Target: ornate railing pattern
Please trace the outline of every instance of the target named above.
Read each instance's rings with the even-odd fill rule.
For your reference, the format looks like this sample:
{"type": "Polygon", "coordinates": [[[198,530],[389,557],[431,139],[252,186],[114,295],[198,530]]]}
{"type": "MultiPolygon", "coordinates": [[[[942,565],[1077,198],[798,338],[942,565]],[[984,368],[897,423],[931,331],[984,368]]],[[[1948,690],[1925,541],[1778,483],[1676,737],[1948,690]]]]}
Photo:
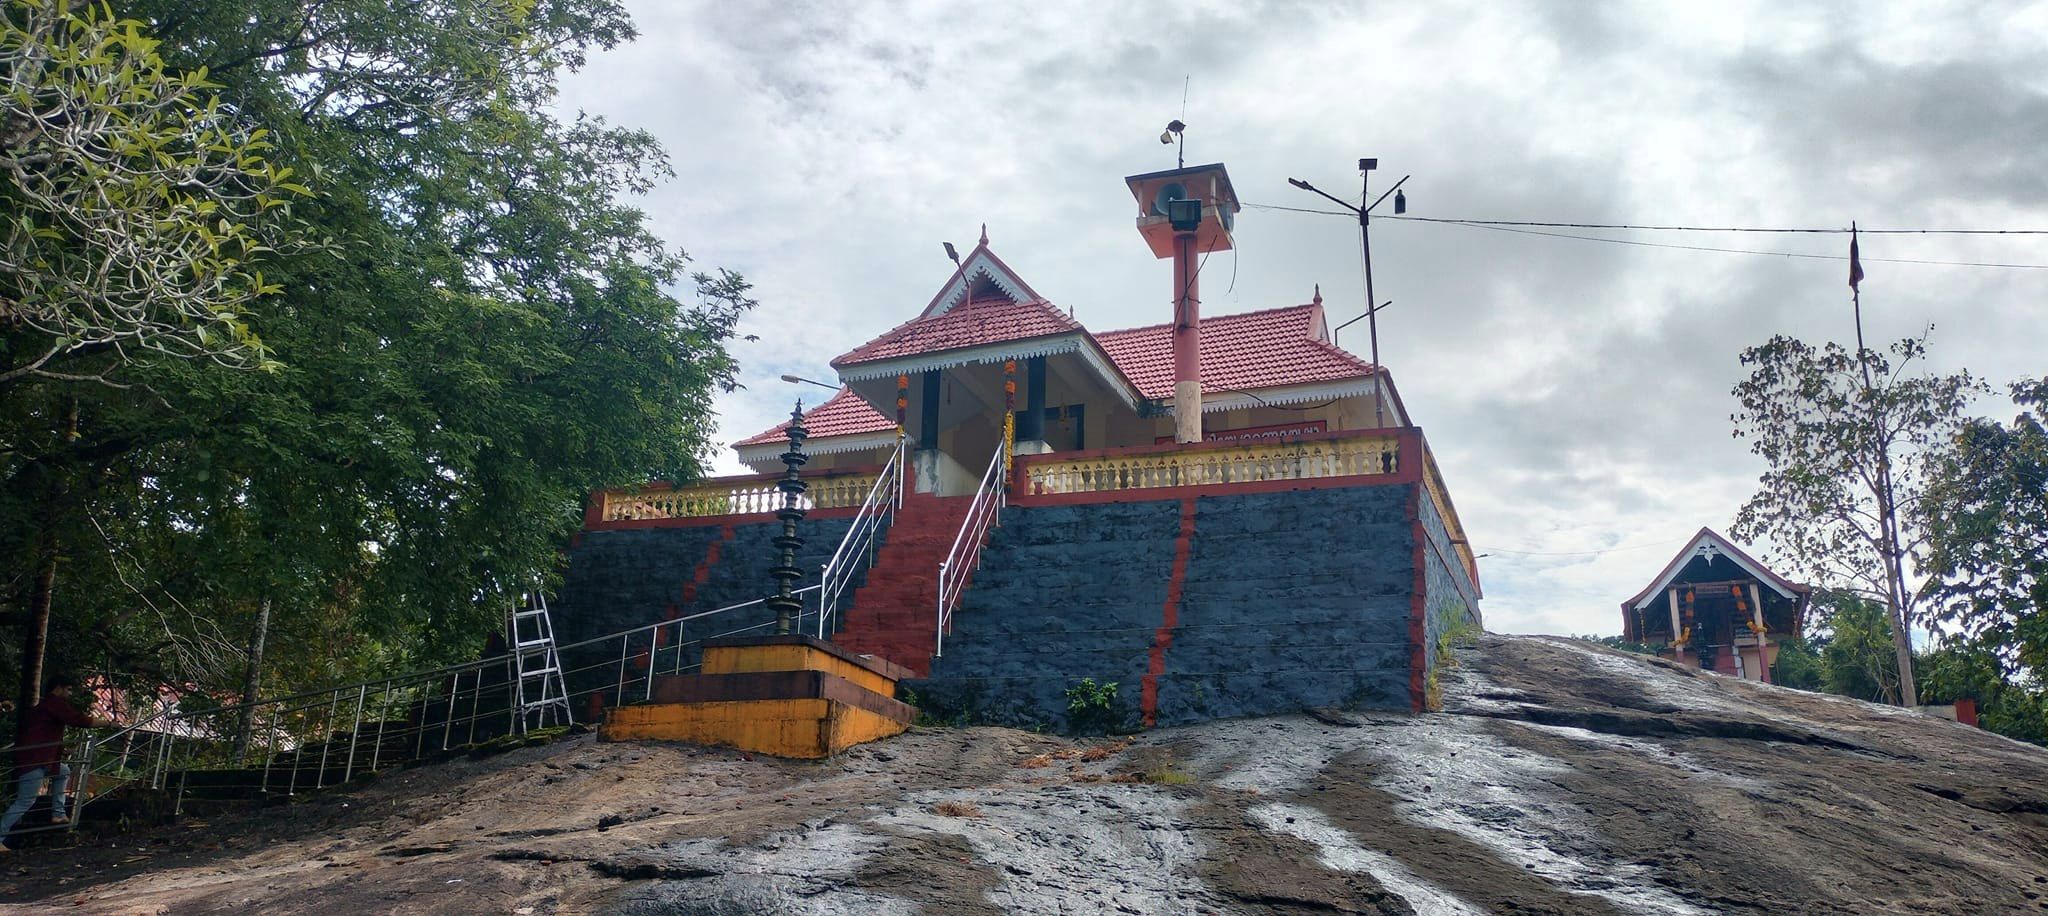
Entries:
{"type": "Polygon", "coordinates": [[[1422,479],[1427,492],[1452,541],[1452,546],[1474,582],[1477,582],[1476,557],[1460,521],[1442,483],[1441,476],[1431,452],[1425,447],[1422,479]]]}
{"type": "MultiPolygon", "coordinates": [[[[705,517],[773,512],[780,508],[783,496],[775,487],[776,476],[753,475],[742,477],[710,479],[680,488],[601,492],[598,520],[604,522],[705,517]]],[[[858,472],[834,472],[804,477],[809,486],[805,498],[808,510],[860,507],[880,478],[880,471],[871,470],[858,472]]]]}
{"type": "Polygon", "coordinates": [[[1221,448],[1194,448],[1178,451],[1155,451],[1059,460],[1034,459],[1023,468],[1027,492],[1034,494],[1062,494],[1167,487],[1198,486],[1353,476],[1390,475],[1399,470],[1399,439],[1391,436],[1307,440],[1289,444],[1263,444],[1221,448]]]}

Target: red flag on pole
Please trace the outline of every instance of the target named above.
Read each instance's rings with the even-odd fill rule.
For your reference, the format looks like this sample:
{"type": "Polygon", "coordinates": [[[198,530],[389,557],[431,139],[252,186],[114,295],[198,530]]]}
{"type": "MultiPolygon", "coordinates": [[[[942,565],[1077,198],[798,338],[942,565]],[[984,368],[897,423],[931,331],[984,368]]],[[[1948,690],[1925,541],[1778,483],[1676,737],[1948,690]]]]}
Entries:
{"type": "Polygon", "coordinates": [[[1860,254],[1855,225],[1852,221],[1852,237],[1849,254],[1849,284],[1853,290],[1860,291],[1859,284],[1864,277],[1864,272],[1860,263],[1860,254]]]}

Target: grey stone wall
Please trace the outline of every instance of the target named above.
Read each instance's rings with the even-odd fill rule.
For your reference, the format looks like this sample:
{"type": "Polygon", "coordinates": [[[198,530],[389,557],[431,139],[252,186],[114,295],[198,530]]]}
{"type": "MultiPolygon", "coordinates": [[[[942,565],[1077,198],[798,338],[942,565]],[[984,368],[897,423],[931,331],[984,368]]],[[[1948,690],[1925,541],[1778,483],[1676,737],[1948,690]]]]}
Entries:
{"type": "Polygon", "coordinates": [[[1319,706],[1410,708],[1408,622],[1412,603],[1412,527],[1407,523],[1405,486],[1375,486],[1202,498],[1197,501],[1196,523],[1177,630],[1167,652],[1159,689],[1158,722],[1168,724],[1222,717],[1281,713],[1319,706]]]}
{"type": "MultiPolygon", "coordinates": [[[[772,540],[780,532],[780,523],[772,520],[735,526],[733,537],[720,545],[720,557],[691,601],[684,601],[684,591],[712,544],[722,537],[720,526],[707,526],[588,531],[569,553],[563,585],[551,609],[559,644],[573,643],[668,619],[671,605],[685,615],[767,597],[775,587],[768,571],[778,560],[772,540]]],[[[611,642],[605,650],[590,649],[564,653],[573,692],[618,679],[619,644],[611,642]]],[[[807,571],[820,569],[848,531],[849,519],[808,519],[798,525],[807,542],[798,555],[798,564],[807,571]]],[[[724,635],[738,628],[771,622],[774,614],[762,606],[683,624],[685,642],[724,635]]],[[[654,665],[660,672],[696,663],[695,647],[684,647],[680,659],[672,645],[656,652],[654,665]]],[[[627,681],[644,688],[637,670],[629,667],[627,681]]],[[[818,577],[814,571],[801,584],[814,585],[818,577]]],[[[646,648],[645,641],[634,644],[634,654],[646,648]]]]}
{"type": "Polygon", "coordinates": [[[1005,509],[983,552],[984,562],[955,612],[953,629],[928,679],[907,684],[923,711],[935,717],[1053,729],[1066,727],[1066,690],[1083,678],[1119,684],[1114,716],[1129,723],[1137,723],[1139,691],[1155,630],[1159,627],[1179,529],[1180,505],[1177,501],[1005,509]]]}
{"type": "Polygon", "coordinates": [[[1425,577],[1425,663],[1432,671],[1438,663],[1436,648],[1444,631],[1463,619],[1476,629],[1482,625],[1476,589],[1461,564],[1441,515],[1437,512],[1434,501],[1425,492],[1420,494],[1418,513],[1428,545],[1423,554],[1425,577]]]}
{"type": "MultiPolygon", "coordinates": [[[[1406,515],[1409,486],[1389,485],[1198,498],[1178,616],[1157,681],[1157,724],[1166,725],[1223,717],[1279,713],[1326,705],[1404,709],[1410,708],[1408,622],[1413,598],[1413,528],[1406,515]]],[[[1181,515],[1180,500],[1007,509],[929,679],[909,684],[924,711],[936,717],[1066,729],[1066,690],[1084,677],[1118,684],[1116,715],[1129,725],[1139,722],[1142,686],[1162,623],[1181,515]]]]}

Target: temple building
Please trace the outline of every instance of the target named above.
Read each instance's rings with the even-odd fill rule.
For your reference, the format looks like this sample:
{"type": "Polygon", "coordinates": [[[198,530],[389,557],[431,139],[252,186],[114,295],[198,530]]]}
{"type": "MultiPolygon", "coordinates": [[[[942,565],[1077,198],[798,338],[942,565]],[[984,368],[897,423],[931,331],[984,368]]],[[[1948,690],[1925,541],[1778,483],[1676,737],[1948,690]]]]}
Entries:
{"type": "Polygon", "coordinates": [[[1780,641],[1800,634],[1811,590],[1768,569],[1717,532],[1703,527],[1646,588],[1622,604],[1624,639],[1657,647],[1659,656],[1729,675],[1768,682],[1780,641]]]}
{"type": "MultiPolygon", "coordinates": [[[[1029,725],[1066,725],[1076,683],[1111,684],[1105,715],[1131,726],[1339,705],[1416,709],[1427,706],[1444,631],[1479,624],[1477,563],[1427,444],[1386,371],[1334,345],[1319,291],[1303,303],[1225,315],[1200,314],[1198,257],[1232,247],[1238,200],[1221,164],[1128,177],[1140,234],[1156,259],[1171,262],[1172,310],[1157,325],[1093,331],[994,253],[986,232],[904,322],[830,360],[841,388],[801,415],[805,509],[796,563],[807,571],[802,631],[844,652],[900,666],[904,690],[932,715],[1029,725]]],[[[556,613],[563,639],[575,640],[669,619],[678,623],[617,664],[622,699],[636,678],[653,697],[660,673],[692,666],[696,642],[765,626],[759,602],[778,542],[776,481],[792,447],[786,422],[734,444],[755,475],[593,492],[556,613]]],[[[1039,280],[1050,290],[1085,284],[1085,279],[1039,280]]]]}
{"type": "MultiPolygon", "coordinates": [[[[846,386],[804,416],[813,471],[881,465],[896,446],[894,407],[900,386],[905,396],[905,424],[921,475],[920,490],[941,495],[971,493],[981,471],[1003,442],[1006,397],[1016,400],[1014,456],[1150,446],[1174,441],[1172,324],[1093,333],[1023,283],[989,248],[985,236],[950,284],[919,316],[831,361],[846,386]]],[[[1331,432],[1407,426],[1397,393],[1384,373],[1331,343],[1321,295],[1304,304],[1209,318],[1201,322],[1202,429],[1204,441],[1254,443],[1331,432]]],[[[784,423],[735,444],[741,461],[763,473],[778,465],[784,423]]]]}

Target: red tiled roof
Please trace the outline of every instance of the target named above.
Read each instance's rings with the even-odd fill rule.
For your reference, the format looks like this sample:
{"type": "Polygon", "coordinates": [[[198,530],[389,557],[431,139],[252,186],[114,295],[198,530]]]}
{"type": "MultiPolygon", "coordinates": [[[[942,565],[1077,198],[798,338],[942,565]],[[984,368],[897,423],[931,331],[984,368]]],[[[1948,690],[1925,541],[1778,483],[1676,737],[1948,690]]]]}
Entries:
{"type": "MultiPolygon", "coordinates": [[[[849,388],[843,387],[823,403],[803,413],[804,424],[811,438],[855,435],[893,430],[895,426],[894,420],[880,413],[849,388]]],[[[737,442],[735,447],[784,442],[788,423],[785,421],[772,428],[737,442]]]]}
{"type": "MultiPolygon", "coordinates": [[[[1228,392],[1365,377],[1373,373],[1373,365],[1310,335],[1316,332],[1321,307],[1313,304],[1202,318],[1199,354],[1204,392],[1228,392]]],[[[1147,399],[1164,399],[1173,395],[1172,327],[1170,323],[1101,333],[1094,336],[1111,358],[1147,399]]]]}
{"type": "MultiPolygon", "coordinates": [[[[1205,391],[1218,393],[1360,378],[1373,374],[1371,364],[1316,338],[1321,308],[1314,304],[1203,318],[1200,353],[1205,391]]],[[[932,317],[914,320],[833,361],[835,366],[1085,330],[1049,303],[981,300],[932,317]]],[[[1170,323],[1101,333],[1093,335],[1116,367],[1149,399],[1171,398],[1174,380],[1170,323]]],[[[803,416],[813,438],[869,434],[894,429],[894,422],[846,387],[803,416]]],[[[786,422],[735,444],[743,447],[781,441],[786,422]]]]}
{"type": "Polygon", "coordinates": [[[1012,302],[1006,299],[985,299],[969,302],[946,311],[907,322],[831,361],[837,367],[935,352],[1084,331],[1081,325],[1046,301],[1012,302]]]}

